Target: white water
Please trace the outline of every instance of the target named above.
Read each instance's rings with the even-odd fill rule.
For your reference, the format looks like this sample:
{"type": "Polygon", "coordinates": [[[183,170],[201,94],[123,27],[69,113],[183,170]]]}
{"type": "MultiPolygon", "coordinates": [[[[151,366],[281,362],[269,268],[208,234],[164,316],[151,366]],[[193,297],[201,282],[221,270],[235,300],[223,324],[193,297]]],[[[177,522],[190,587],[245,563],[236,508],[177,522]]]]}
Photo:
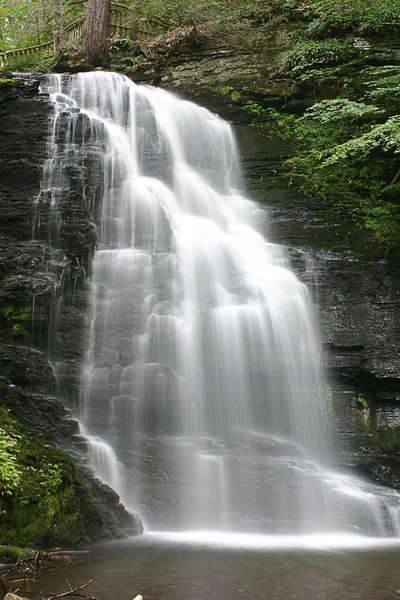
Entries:
{"type": "Polygon", "coordinates": [[[81,420],[90,438],[91,462],[98,475],[118,491],[126,505],[137,510],[148,528],[169,531],[205,530],[250,533],[308,534],[318,532],[356,532],[375,536],[399,535],[399,498],[394,492],[331,471],[332,446],[324,412],[324,387],[318,369],[319,343],[307,289],[288,268],[282,248],[267,242],[257,227],[263,216],[258,206],[244,197],[237,150],[231,126],[210,112],[159,89],[137,86],[121,75],[99,72],[51,78],[49,89],[56,107],[50,158],[46,163],[44,186],[50,190],[59,184],[63,168],[78,158],[88,171],[96,160],[101,162],[105,178],[96,198],[88,198],[97,228],[98,242],[90,279],[87,351],[82,376],[81,420]]]}
{"type": "Polygon", "coordinates": [[[207,547],[212,549],[219,548],[228,548],[266,551],[304,550],[326,552],[352,550],[370,550],[374,548],[385,549],[400,548],[400,538],[377,537],[373,538],[355,534],[340,533],[336,534],[325,533],[319,534],[291,535],[267,535],[223,532],[219,531],[200,531],[172,532],[152,532],[146,535],[144,540],[134,540],[139,544],[143,543],[154,542],[158,545],[165,544],[173,544],[190,547],[197,546],[207,547]]]}

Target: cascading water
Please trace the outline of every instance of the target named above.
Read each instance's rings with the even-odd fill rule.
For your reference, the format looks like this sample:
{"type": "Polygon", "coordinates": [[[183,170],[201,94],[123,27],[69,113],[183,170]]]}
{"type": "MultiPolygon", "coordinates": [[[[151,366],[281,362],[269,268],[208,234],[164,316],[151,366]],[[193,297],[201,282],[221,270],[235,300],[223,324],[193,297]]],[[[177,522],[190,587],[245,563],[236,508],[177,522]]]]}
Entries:
{"type": "Polygon", "coordinates": [[[85,146],[87,155],[101,160],[104,172],[103,190],[92,201],[93,218],[97,227],[98,247],[93,260],[90,284],[87,351],[83,368],[81,418],[98,475],[116,488],[126,505],[138,511],[148,528],[159,530],[205,529],[265,533],[296,533],[354,531],[375,535],[398,535],[398,496],[393,492],[329,470],[332,451],[324,410],[324,387],[318,371],[319,345],[311,304],[305,287],[288,268],[282,248],[268,243],[257,229],[263,214],[259,206],[244,198],[235,140],[230,125],[208,111],[160,89],[137,86],[121,75],[97,72],[68,77],[54,76],[46,82],[55,106],[51,160],[47,161],[44,186],[51,191],[59,183],[65,164],[72,162],[78,143],[85,146]]]}

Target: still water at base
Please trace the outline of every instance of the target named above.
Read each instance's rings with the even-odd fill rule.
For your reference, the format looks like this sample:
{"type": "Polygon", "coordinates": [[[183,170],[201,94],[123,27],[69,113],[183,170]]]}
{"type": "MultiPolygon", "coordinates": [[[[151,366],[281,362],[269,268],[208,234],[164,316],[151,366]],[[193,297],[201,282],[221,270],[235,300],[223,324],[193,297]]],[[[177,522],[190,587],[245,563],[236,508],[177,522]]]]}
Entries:
{"type": "Polygon", "coordinates": [[[317,599],[332,600],[346,599],[387,600],[400,597],[400,573],[399,569],[400,547],[398,540],[369,539],[355,536],[301,536],[297,537],[271,536],[227,536],[213,537],[207,534],[191,537],[185,542],[180,534],[148,534],[141,537],[91,546],[87,553],[78,553],[74,565],[60,571],[48,573],[21,591],[30,597],[38,597],[67,590],[65,579],[74,587],[93,579],[93,583],[84,592],[101,600],[130,600],[140,593],[147,600],[231,600],[236,597],[251,600],[317,599]]]}

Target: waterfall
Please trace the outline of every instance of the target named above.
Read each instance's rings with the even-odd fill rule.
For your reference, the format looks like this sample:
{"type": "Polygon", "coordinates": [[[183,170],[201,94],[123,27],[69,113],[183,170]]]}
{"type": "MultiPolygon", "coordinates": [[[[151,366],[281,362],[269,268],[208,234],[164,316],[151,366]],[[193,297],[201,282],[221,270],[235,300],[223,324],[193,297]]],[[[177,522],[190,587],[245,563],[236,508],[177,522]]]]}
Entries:
{"type": "Polygon", "coordinates": [[[98,243],[90,274],[86,355],[82,369],[80,420],[90,442],[91,463],[100,477],[116,488],[125,504],[139,512],[149,530],[210,530],[267,533],[359,532],[370,535],[398,535],[399,501],[397,493],[331,470],[334,452],[325,410],[326,392],[318,367],[320,347],[313,307],[306,288],[290,270],[283,249],[263,239],[263,209],[245,197],[235,139],[230,125],[207,110],[163,90],[136,85],[120,74],[98,72],[51,77],[41,86],[49,91],[55,107],[51,153],[45,167],[44,187],[53,198],[65,167],[78,157],[88,168],[100,159],[104,175],[102,189],[90,202],[98,243]],[[85,148],[85,158],[77,151],[78,145],[85,148]]]}

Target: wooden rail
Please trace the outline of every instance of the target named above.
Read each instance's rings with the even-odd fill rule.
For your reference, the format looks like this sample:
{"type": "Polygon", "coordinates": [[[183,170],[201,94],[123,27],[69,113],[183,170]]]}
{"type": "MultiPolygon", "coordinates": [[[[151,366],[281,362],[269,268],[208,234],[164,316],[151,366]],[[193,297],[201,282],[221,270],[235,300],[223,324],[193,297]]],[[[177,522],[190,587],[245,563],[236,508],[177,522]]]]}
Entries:
{"type": "Polygon", "coordinates": [[[50,41],[35,46],[19,49],[12,50],[0,53],[0,65],[10,60],[16,60],[20,58],[25,58],[37,56],[42,56],[51,54],[56,51],[55,44],[55,40],[50,41]]]}
{"type": "Polygon", "coordinates": [[[83,36],[85,17],[82,17],[73,22],[65,28],[63,33],[62,40],[60,40],[60,47],[67,48],[73,46],[75,42],[79,41],[83,36]]]}
{"type": "MultiPolygon", "coordinates": [[[[80,42],[83,36],[85,17],[83,16],[68,25],[61,34],[56,32],[53,40],[37,45],[25,48],[12,50],[0,53],[0,67],[6,66],[7,62],[22,59],[41,57],[53,54],[61,48],[69,48],[80,42]]],[[[111,3],[111,10],[110,37],[117,39],[129,39],[131,35],[132,23],[132,14],[127,6],[119,3],[111,3]]],[[[158,35],[167,29],[167,26],[163,26],[159,21],[140,18],[139,21],[139,33],[143,35],[158,35]]]]}

